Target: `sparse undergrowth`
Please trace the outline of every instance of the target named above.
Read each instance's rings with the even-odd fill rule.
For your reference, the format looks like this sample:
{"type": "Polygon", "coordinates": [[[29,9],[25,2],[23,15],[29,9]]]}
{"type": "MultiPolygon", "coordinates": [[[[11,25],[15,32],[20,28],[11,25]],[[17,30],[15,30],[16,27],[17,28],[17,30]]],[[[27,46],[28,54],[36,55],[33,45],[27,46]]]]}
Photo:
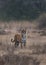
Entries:
{"type": "Polygon", "coordinates": [[[25,55],[21,56],[23,55],[19,56],[21,55],[16,55],[12,54],[14,55],[5,55],[1,57],[0,58],[0,65],[40,65],[40,61],[38,59],[31,56],[32,57],[28,56],[23,56],[25,55]]]}
{"type": "Polygon", "coordinates": [[[33,45],[28,48],[31,49],[33,54],[46,54],[46,44],[42,45],[40,45],[36,44],[38,45],[33,45]]]}

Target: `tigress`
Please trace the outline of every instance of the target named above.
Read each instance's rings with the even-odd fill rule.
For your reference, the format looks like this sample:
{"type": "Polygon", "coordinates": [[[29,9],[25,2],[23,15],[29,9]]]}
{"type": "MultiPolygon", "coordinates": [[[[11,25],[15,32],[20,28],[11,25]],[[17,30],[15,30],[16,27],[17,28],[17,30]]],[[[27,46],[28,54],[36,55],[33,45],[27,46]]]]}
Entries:
{"type": "Polygon", "coordinates": [[[15,47],[19,46],[19,44],[20,42],[22,47],[21,39],[21,35],[19,34],[15,34],[14,39],[11,39],[11,42],[15,42],[15,47]]]}
{"type": "Polygon", "coordinates": [[[15,42],[15,47],[19,46],[19,42],[21,45],[21,49],[22,47],[23,43],[25,47],[26,45],[26,30],[22,30],[21,33],[22,34],[15,34],[14,39],[15,40],[11,39],[11,42],[15,42]]]}

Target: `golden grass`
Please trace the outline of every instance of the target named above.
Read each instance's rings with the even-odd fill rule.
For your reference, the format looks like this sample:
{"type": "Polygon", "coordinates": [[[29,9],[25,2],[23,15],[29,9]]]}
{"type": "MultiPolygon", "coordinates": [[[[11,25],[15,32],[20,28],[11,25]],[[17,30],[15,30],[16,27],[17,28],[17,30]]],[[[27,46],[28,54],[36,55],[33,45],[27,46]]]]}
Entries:
{"type": "MultiPolygon", "coordinates": [[[[15,22],[4,23],[2,22],[0,23],[0,28],[2,28],[2,29],[9,29],[9,30],[12,30],[11,34],[7,34],[7,35],[0,35],[0,43],[2,43],[2,45],[0,45],[0,56],[2,56],[7,54],[8,55],[8,54],[12,54],[13,55],[13,54],[16,54],[17,55],[18,54],[19,55],[20,54],[20,55],[29,56],[29,57],[31,56],[31,57],[37,57],[37,59],[41,61],[40,65],[44,65],[45,64],[46,65],[46,54],[43,55],[41,54],[42,55],[32,54],[32,52],[34,52],[35,51],[35,48],[34,49],[28,48],[31,47],[34,44],[34,47],[35,47],[35,45],[43,45],[46,44],[46,36],[40,36],[40,34],[37,32],[38,30],[35,29],[36,26],[35,26],[35,24],[29,22],[25,22],[25,21],[23,23],[19,22],[18,24],[17,22],[15,23],[15,22]],[[14,43],[11,43],[11,38],[14,38],[14,35],[17,33],[18,33],[17,28],[21,27],[21,26],[24,27],[24,28],[27,27],[27,33],[26,33],[27,40],[26,39],[27,43],[26,43],[26,48],[23,47],[23,49],[20,48],[20,47],[16,48],[14,47],[14,43]],[[36,31],[35,33],[31,31],[36,31]],[[31,29],[30,28],[31,27],[31,29]],[[33,50],[34,50],[34,51],[33,50]],[[44,62],[45,62],[45,63],[44,62]],[[43,63],[43,64],[42,64],[43,63]]],[[[13,58],[12,59],[13,60],[13,58]]],[[[34,60],[33,61],[34,62],[34,60]]],[[[10,61],[9,62],[10,63],[10,61]]],[[[26,62],[28,62],[26,61],[26,62]]],[[[37,64],[36,65],[37,65],[37,64]]]]}

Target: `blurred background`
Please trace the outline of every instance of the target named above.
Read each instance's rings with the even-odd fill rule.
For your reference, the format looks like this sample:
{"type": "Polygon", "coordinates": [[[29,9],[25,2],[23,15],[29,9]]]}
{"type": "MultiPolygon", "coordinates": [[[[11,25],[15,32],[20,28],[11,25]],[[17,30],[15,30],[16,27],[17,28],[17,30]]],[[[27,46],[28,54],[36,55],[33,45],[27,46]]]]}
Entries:
{"type": "Polygon", "coordinates": [[[46,0],[0,0],[0,20],[8,20],[6,21],[11,20],[32,20],[38,18],[41,14],[45,13],[46,15],[46,0]]]}

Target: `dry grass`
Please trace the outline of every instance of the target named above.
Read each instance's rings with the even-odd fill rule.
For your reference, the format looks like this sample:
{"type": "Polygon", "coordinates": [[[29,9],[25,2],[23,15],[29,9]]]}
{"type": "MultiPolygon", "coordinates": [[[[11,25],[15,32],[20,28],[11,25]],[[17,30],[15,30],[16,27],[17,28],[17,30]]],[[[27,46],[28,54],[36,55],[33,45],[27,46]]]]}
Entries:
{"type": "Polygon", "coordinates": [[[41,31],[39,34],[39,30],[36,30],[35,28],[36,26],[32,23],[28,22],[30,23],[26,22],[28,23],[25,22],[23,23],[19,22],[20,23],[15,22],[17,23],[13,22],[15,23],[12,22],[8,23],[0,23],[0,28],[5,30],[7,30],[5,29],[10,30],[11,33],[4,35],[0,35],[0,60],[1,58],[0,63],[1,65],[5,64],[3,65],[14,65],[12,64],[17,65],[42,65],[43,62],[43,65],[46,65],[46,36],[42,35],[44,36],[40,36],[41,31]],[[11,38],[14,38],[14,35],[19,32],[20,33],[18,30],[19,29],[22,27],[24,27],[25,28],[26,26],[27,32],[26,34],[27,38],[26,48],[23,47],[21,50],[20,46],[17,48],[15,48],[14,43],[11,43],[11,38]],[[26,24],[26,25],[25,26],[25,24],[26,24]],[[27,63],[27,61],[28,61],[28,62],[27,63]],[[1,64],[2,63],[4,64],[1,64]]]}

